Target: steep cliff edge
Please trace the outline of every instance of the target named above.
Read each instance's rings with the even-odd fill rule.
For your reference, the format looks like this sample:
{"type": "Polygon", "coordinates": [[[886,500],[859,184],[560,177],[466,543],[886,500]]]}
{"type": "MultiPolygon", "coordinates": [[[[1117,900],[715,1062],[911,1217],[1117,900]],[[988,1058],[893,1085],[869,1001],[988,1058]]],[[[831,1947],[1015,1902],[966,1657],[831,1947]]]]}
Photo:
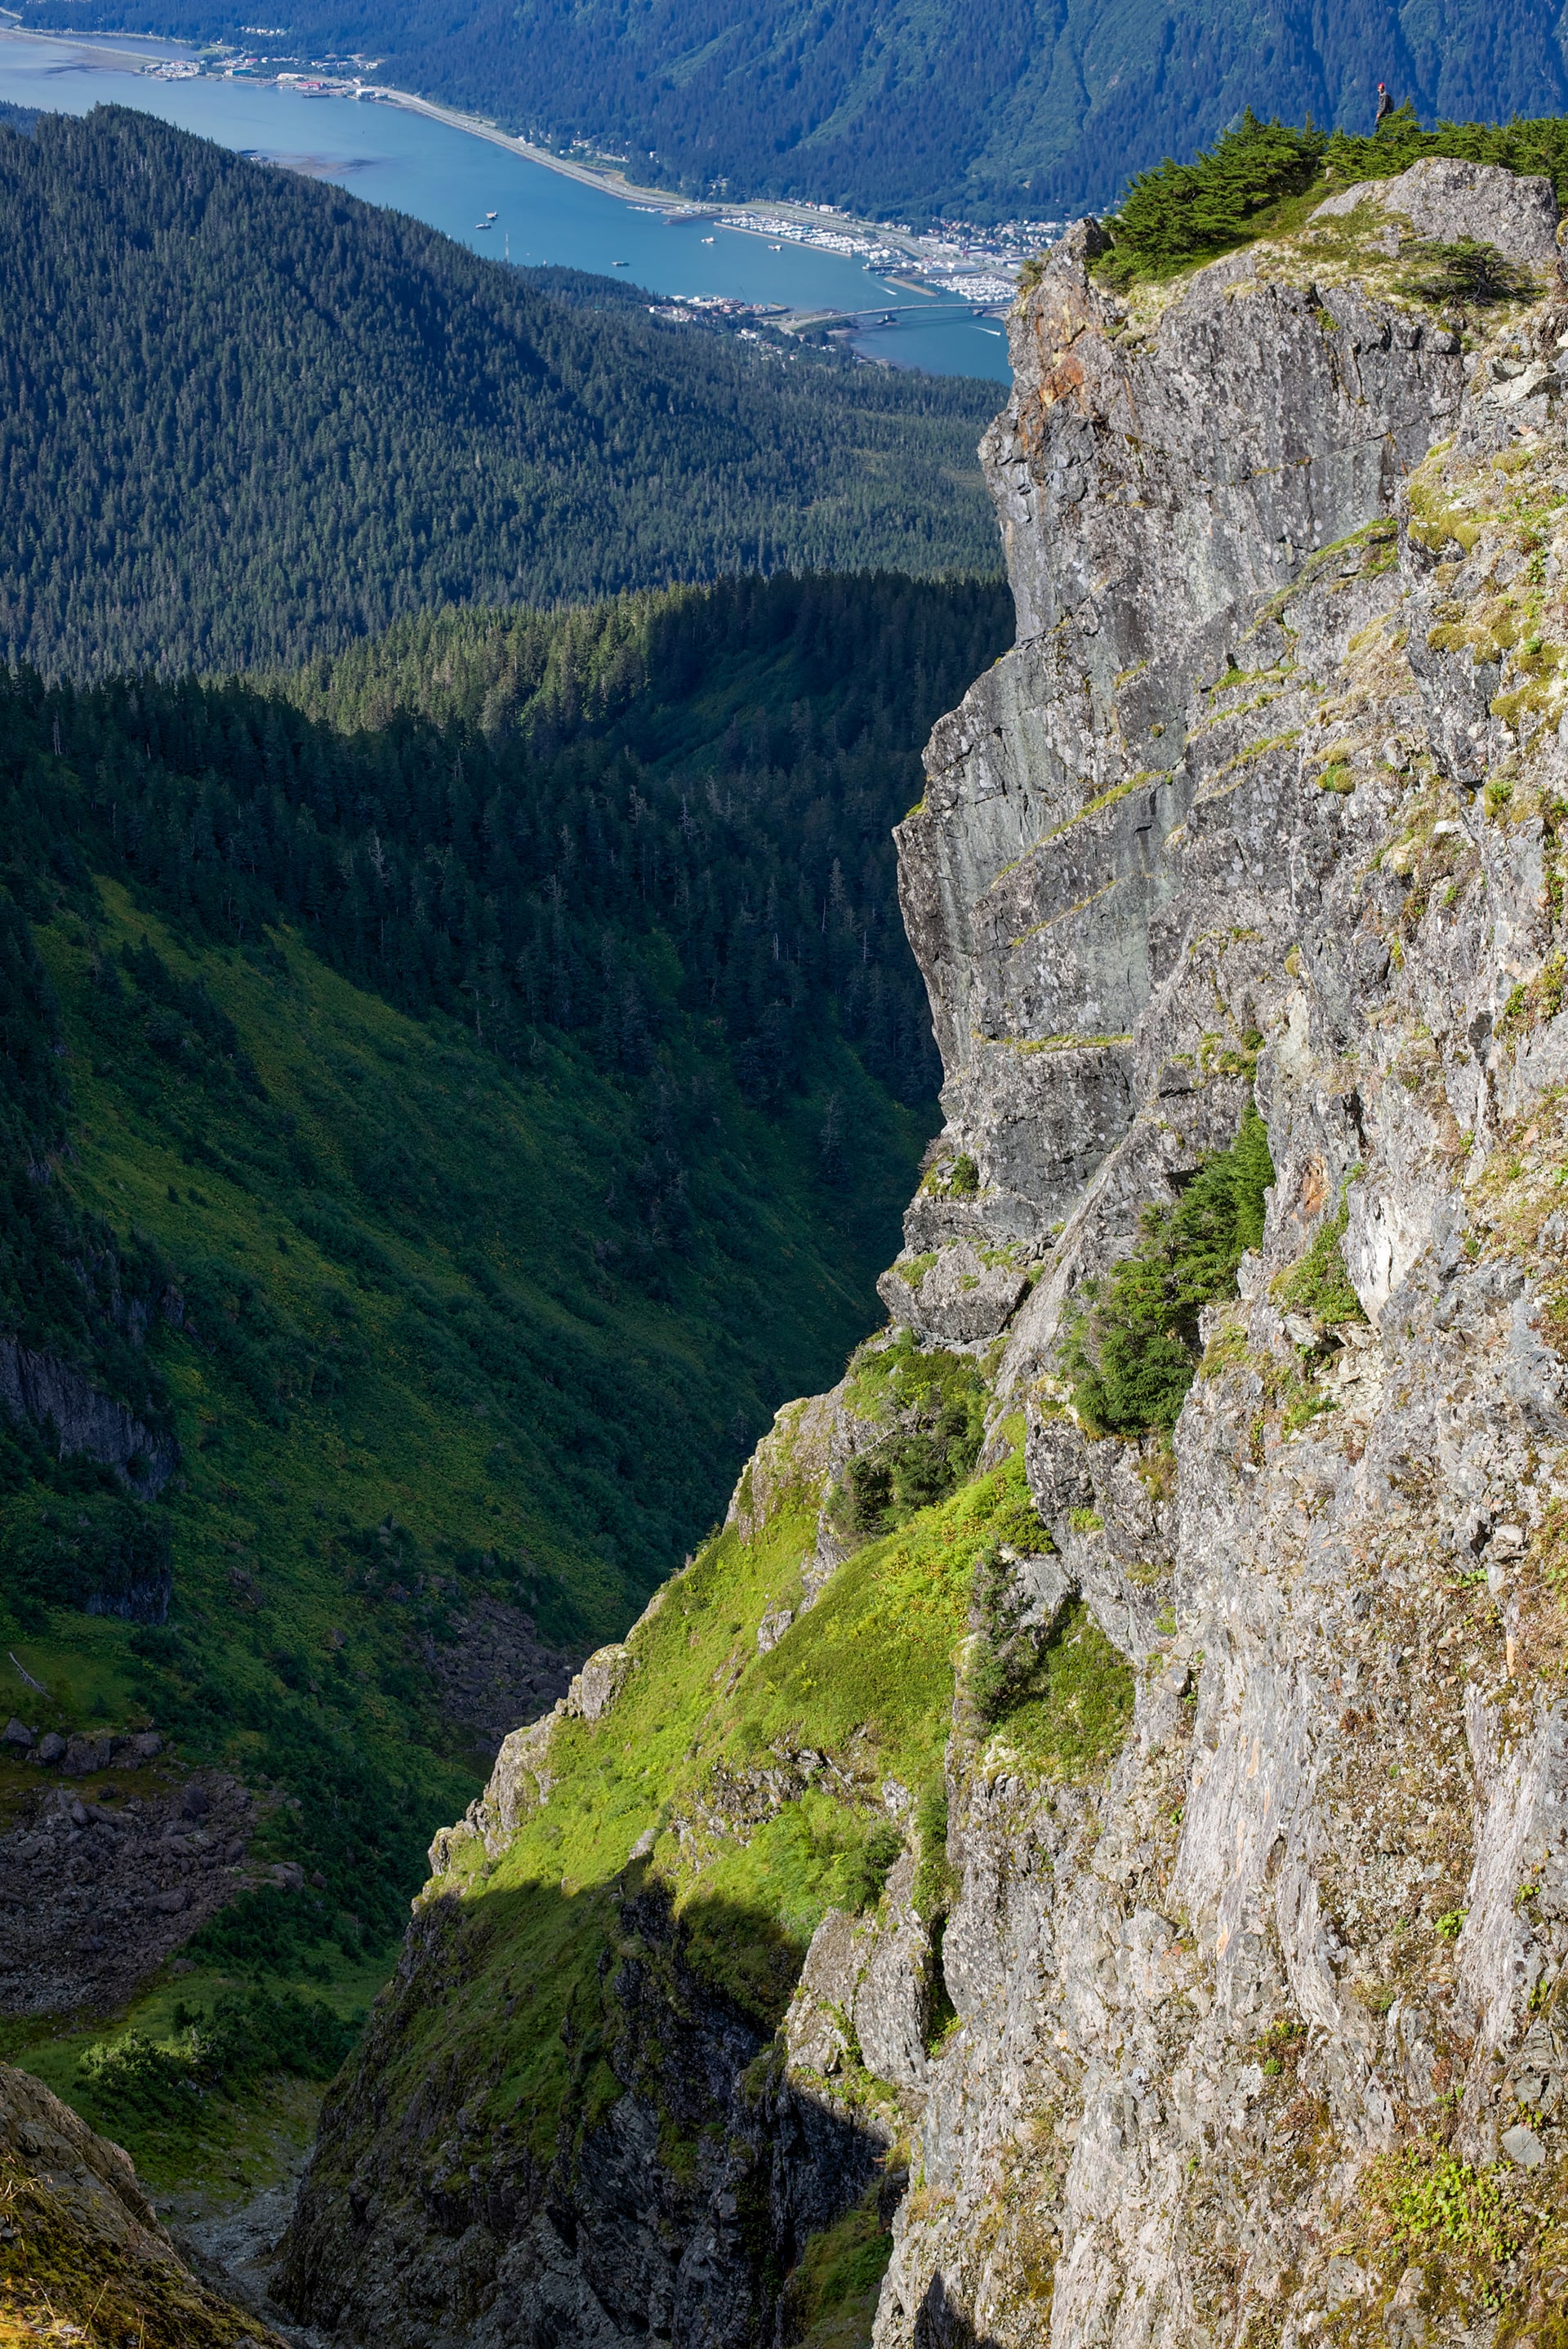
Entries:
{"type": "Polygon", "coordinates": [[[934,735],[925,799],[899,829],[903,898],[944,1050],[946,1123],[882,1290],[893,1319],[831,1394],[779,1414],[716,1538],[546,1723],[509,1741],[485,1800],[438,1842],[399,1979],[325,2121],[288,2251],[293,2304],[361,2338],[520,2344],[863,2340],[879,2346],[1440,2343],[1545,2349],[1568,2338],[1564,1961],[1568,1960],[1568,1475],[1565,969],[1568,472],[1560,346],[1568,347],[1549,191],[1472,167],[1427,164],[1368,199],[1336,200],[1296,237],[1117,300],[1094,279],[1095,224],[1075,230],[1013,319],[1016,393],[985,445],[1019,608],[1019,641],[934,735]],[[1093,1415],[1083,1364],[1125,1299],[1118,1265],[1150,1266],[1254,1099],[1268,1133],[1261,1238],[1209,1285],[1178,1412],[1093,1415]],[[1417,231],[1495,248],[1484,305],[1417,231]]]}

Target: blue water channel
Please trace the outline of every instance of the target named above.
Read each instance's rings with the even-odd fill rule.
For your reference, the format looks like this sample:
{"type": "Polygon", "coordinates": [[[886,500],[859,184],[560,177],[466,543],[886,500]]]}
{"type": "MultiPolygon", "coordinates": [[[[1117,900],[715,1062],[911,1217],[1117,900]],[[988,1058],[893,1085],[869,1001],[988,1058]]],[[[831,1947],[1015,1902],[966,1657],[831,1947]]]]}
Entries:
{"type": "Polygon", "coordinates": [[[902,367],[1010,379],[1002,326],[958,302],[922,296],[850,258],[784,243],[702,220],[673,220],[441,121],[392,105],[302,93],[242,79],[160,80],[141,70],[150,58],[184,55],[177,45],[103,36],[88,45],[0,31],[0,100],[80,114],[100,101],[137,107],[227,148],[306,170],[372,202],[399,209],[491,258],[529,264],[562,264],[624,278],[665,297],[709,294],[808,309],[861,311],[886,302],[899,312],[892,324],[870,324],[853,337],[855,348],[902,367]],[[493,212],[492,227],[476,225],[493,212]]]}

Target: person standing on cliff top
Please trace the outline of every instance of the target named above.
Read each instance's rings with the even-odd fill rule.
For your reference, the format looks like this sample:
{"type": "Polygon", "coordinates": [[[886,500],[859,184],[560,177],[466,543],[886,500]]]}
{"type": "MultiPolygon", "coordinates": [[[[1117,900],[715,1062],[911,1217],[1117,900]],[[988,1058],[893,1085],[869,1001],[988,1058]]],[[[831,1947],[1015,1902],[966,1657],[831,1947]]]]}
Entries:
{"type": "Polygon", "coordinates": [[[1375,131],[1380,129],[1384,121],[1394,110],[1394,102],[1385,84],[1380,81],[1377,87],[1377,104],[1375,127],[1375,131]]]}

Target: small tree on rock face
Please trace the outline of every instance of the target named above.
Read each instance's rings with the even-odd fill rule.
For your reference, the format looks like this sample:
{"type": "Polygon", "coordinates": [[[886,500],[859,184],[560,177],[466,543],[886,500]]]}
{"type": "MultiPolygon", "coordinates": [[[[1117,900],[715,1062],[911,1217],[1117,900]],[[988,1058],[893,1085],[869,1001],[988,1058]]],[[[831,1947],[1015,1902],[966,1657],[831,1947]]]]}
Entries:
{"type": "Polygon", "coordinates": [[[1274,1179],[1265,1124],[1249,1100],[1233,1144],[1206,1159],[1173,1206],[1146,1209],[1137,1246],[1099,1282],[1084,1284],[1084,1304],[1068,1327],[1062,1364],[1073,1382],[1075,1405],[1087,1424],[1107,1434],[1134,1435],[1173,1426],[1198,1364],[1200,1309],[1232,1291],[1242,1256],[1263,1241],[1265,1192],[1274,1179]]]}
{"type": "Polygon", "coordinates": [[[1509,300],[1531,298],[1535,290],[1528,274],[1488,242],[1466,237],[1449,243],[1429,239],[1418,240],[1406,247],[1406,258],[1418,265],[1400,281],[1400,290],[1435,305],[1460,305],[1481,309],[1509,300]]]}

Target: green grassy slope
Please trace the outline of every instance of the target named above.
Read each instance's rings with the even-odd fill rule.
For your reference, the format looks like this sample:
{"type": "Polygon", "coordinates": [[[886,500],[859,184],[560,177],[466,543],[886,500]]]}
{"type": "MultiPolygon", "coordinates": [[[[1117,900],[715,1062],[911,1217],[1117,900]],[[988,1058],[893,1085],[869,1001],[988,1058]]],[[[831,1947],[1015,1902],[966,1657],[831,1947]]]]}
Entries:
{"type": "MultiPolygon", "coordinates": [[[[1048,1547],[1025,1484],[1020,1419],[997,1431],[998,1465],[970,1470],[857,1551],[766,1653],[757,1642],[764,1615],[801,1602],[800,1564],[812,1545],[823,1477],[789,1417],[770,1437],[766,1517],[726,1528],[671,1580],[628,1644],[635,1662],[600,1721],[562,1720],[550,1737],[548,1800],[519,1794],[520,1823],[498,1851],[461,1826],[449,1839],[399,1981],[377,2007],[359,2059],[330,2093],[291,2270],[299,2306],[330,2316],[350,2286],[331,2269],[348,2180],[374,2162],[384,2225],[407,2199],[461,2225],[470,2162],[531,2203],[542,2194],[593,2210],[595,2133],[624,2090],[649,2100],[659,2116],[658,2164],[672,2201],[718,2164],[723,2097],[707,2109],[672,2049],[728,2014],[763,2052],[782,2019],[811,1933],[830,1907],[874,1911],[906,1834],[918,1853],[915,1900],[927,1923],[939,1923],[953,1894],[945,1855],[944,1751],[954,1731],[975,1767],[1091,1785],[1126,1734],[1132,1674],[1080,1605],[1004,1670],[990,1634],[983,1589],[998,1546],[1048,1547]],[[895,1779],[911,1797],[903,1830],[891,1826],[884,1789],[895,1779]],[[769,1784],[787,1794],[770,1812],[769,1784]]],[[[910,1441],[954,1394],[988,1401],[974,1361],[913,1347],[873,1340],[851,1364],[848,1407],[897,1441],[910,1441]]],[[[794,2288],[801,2324],[875,2284],[889,2246],[866,2213],[820,2240],[794,2288]]],[[[903,2131],[895,2104],[850,2053],[826,2093],[842,2111],[870,2105],[903,2131]]],[[[944,2026],[939,1978],[929,2019],[934,2039],[944,2026]]]]}
{"type": "MultiPolygon", "coordinates": [[[[233,1926],[204,1936],[214,1959],[286,1982],[362,1979],[364,1952],[383,1962],[431,1832],[476,1792],[483,1760],[444,1709],[427,1656],[480,1592],[524,1609],[548,1640],[581,1651],[620,1630],[671,1562],[670,1527],[705,1487],[715,1510],[755,1414],[841,1359],[869,1314],[856,1224],[893,1231],[921,1130],[840,1048],[821,1072],[844,1095],[882,1189],[839,1218],[815,1182],[820,1100],[773,1122],[730,1101],[727,1165],[708,1178],[734,1227],[720,1266],[662,1305],[605,1280],[593,1253],[609,1174],[628,1150],[629,1105],[579,1054],[548,1046],[525,1076],[505,1071],[459,1027],[412,1021],[337,978],[287,936],[269,942],[263,967],[242,956],[193,955],[108,882],[91,929],[68,910],[36,932],[59,999],[74,1097],[72,1189],[82,1206],[154,1249],[184,1299],[186,1330],[160,1330],[153,1346],[184,1454],[180,1476],[152,1514],[172,1548],[176,1597],[168,1625],[139,1625],[49,1607],[46,1574],[14,1580],[0,1642],[53,1696],[44,1706],[5,1664],[7,1702],[39,1727],[155,1720],[189,1760],[215,1761],[291,1796],[256,1847],[325,1878],[319,1904],[269,1891],[245,1896],[233,1926]],[[130,1026],[107,1023],[90,968],[146,939],[175,978],[201,977],[260,1074],[267,1097],[214,1101],[210,1071],[170,1075],[130,1026]],[[359,1189],[344,1167],[367,1123],[397,1132],[403,1185],[439,1204],[418,1226],[359,1189]],[[334,1184],[330,1213],[304,1206],[278,1134],[283,1125],[334,1184]]],[[[0,1506],[0,1548],[15,1566],[61,1506],[56,1490],[30,1484],[0,1506]]]]}
{"type": "MultiPolygon", "coordinates": [[[[886,830],[917,788],[917,743],[1003,615],[991,592],[872,581],[738,586],[553,618],[449,616],[271,690],[124,686],[87,697],[13,677],[0,698],[0,1333],[61,1359],[181,1446],[177,1473],[151,1500],[26,1424],[0,1424],[0,1651],[51,1692],[46,1703],[0,1662],[0,1699],[40,1729],[156,1722],[187,1763],[224,1764],[272,1799],[253,1850],[319,1878],[305,1893],[250,1892],[197,1939],[192,1994],[211,2001],[226,1977],[318,1992],[351,2014],[389,1952],[433,1828],[460,1813],[487,1763],[447,1688],[459,1622],[489,1607],[578,1654],[619,1631],[716,1518],[748,1446],[785,1397],[828,1384],[867,1325],[934,1108],[903,1045],[920,983],[897,933],[886,830]],[[135,1597],[172,1571],[168,1621],[135,1597]],[[344,896],[362,850],[376,899],[344,896]],[[531,909],[551,882],[540,965],[531,909]]],[[[158,2165],[160,2119],[71,2085],[102,2020],[22,2034],[51,2080],[158,2165]]],[[[0,1820],[38,1779],[0,1760],[0,1820]]],[[[168,1982],[147,2013],[167,2025],[168,1982]]]]}
{"type": "Polygon", "coordinates": [[[925,574],[999,574],[996,536],[973,451],[997,400],[995,385],[913,376],[662,323],[634,307],[562,301],[416,222],[292,173],[244,160],[126,109],[98,109],[84,119],[45,115],[30,137],[0,126],[0,656],[79,678],[150,666],[169,673],[303,659],[447,601],[554,601],[739,573],[886,564],[925,574]]]}

